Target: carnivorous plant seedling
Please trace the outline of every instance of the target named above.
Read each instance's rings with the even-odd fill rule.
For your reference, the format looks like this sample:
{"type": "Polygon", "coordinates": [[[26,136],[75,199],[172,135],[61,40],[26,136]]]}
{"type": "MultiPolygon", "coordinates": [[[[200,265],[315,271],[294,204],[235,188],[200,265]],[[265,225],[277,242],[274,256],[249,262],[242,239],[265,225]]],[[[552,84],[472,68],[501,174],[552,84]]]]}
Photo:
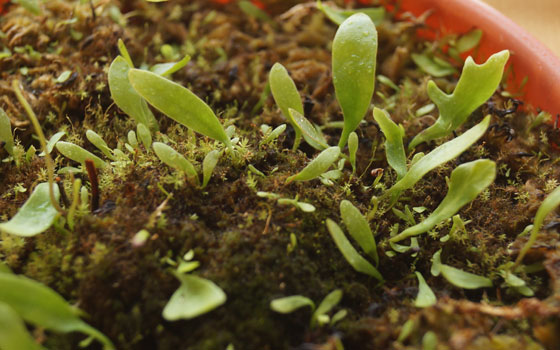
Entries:
{"type": "Polygon", "coordinates": [[[57,142],[55,147],[61,154],[70,159],[81,164],[85,164],[85,161],[89,159],[94,162],[95,166],[100,169],[105,167],[107,164],[105,161],[79,146],[72,143],[63,141],[57,142]]]}
{"type": "Polygon", "coordinates": [[[199,184],[199,180],[197,171],[190,161],[189,161],[183,156],[178,152],[171,147],[163,143],[159,142],[154,142],[152,146],[156,155],[162,162],[171,167],[183,172],[190,178],[194,180],[197,185],[199,184]]]}
{"type": "Polygon", "coordinates": [[[13,156],[13,152],[14,144],[13,137],[11,129],[11,123],[9,118],[4,109],[0,108],[0,142],[5,142],[4,147],[8,153],[13,156]]]}
{"type": "Polygon", "coordinates": [[[347,10],[335,8],[331,6],[327,5],[323,5],[321,0],[317,0],[316,4],[317,8],[323,12],[331,21],[340,26],[347,18],[357,13],[362,13],[370,17],[370,18],[376,25],[382,22],[385,17],[386,13],[385,8],[381,6],[373,8],[363,8],[347,10]]]}
{"type": "Polygon", "coordinates": [[[450,283],[460,288],[467,289],[473,289],[484,288],[494,286],[491,279],[467,272],[445,264],[441,263],[441,254],[442,250],[440,249],[433,255],[432,260],[431,274],[434,276],[439,276],[440,274],[450,283]]]}
{"type": "Polygon", "coordinates": [[[318,156],[309,163],[303,170],[287,179],[285,183],[290,183],[294,181],[307,181],[318,177],[329,169],[338,159],[340,155],[340,149],[337,145],[333,147],[330,147],[321,152],[318,156]]]}
{"type": "Polygon", "coordinates": [[[385,146],[385,151],[388,164],[396,171],[398,180],[402,179],[407,172],[407,161],[403,141],[404,133],[404,129],[393,122],[387,112],[381,109],[375,108],[373,113],[375,121],[378,123],[386,139],[385,146]]]}
{"type": "Polygon", "coordinates": [[[463,124],[466,120],[476,109],[490,98],[500,84],[503,74],[505,65],[509,57],[509,51],[505,50],[493,55],[483,65],[477,65],[471,57],[467,58],[459,81],[453,93],[448,95],[441,90],[433,80],[428,83],[428,94],[431,100],[437,105],[440,114],[439,117],[433,125],[416,136],[409,144],[409,149],[412,149],[421,143],[447,136],[463,124]]]}
{"type": "Polygon", "coordinates": [[[417,278],[418,282],[418,294],[414,302],[415,307],[423,308],[428,307],[433,305],[437,302],[437,298],[431,289],[426,282],[424,278],[420,272],[416,271],[415,274],[417,278]]]}

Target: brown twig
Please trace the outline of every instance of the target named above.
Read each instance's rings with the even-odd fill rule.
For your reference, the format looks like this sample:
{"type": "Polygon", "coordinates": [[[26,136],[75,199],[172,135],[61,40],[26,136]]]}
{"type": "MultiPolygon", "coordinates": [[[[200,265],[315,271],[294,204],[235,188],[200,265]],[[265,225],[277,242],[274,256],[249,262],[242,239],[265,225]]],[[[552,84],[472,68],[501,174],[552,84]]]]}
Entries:
{"type": "Polygon", "coordinates": [[[90,159],[86,159],[85,164],[88,175],[90,181],[92,194],[91,203],[91,211],[94,212],[99,208],[100,197],[99,192],[99,186],[97,170],[96,170],[94,162],[90,159]]]}

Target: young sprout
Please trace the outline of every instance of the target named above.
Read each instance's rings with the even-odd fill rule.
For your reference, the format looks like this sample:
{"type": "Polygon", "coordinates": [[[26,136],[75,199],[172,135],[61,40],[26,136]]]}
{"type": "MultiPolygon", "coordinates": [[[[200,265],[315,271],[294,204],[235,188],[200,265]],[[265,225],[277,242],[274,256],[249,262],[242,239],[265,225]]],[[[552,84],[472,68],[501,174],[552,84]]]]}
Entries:
{"type": "Polygon", "coordinates": [[[0,349],[14,349],[37,350],[42,350],[43,348],[36,342],[27,329],[23,321],[16,311],[7,304],[0,302],[0,349]]]}
{"type": "Polygon", "coordinates": [[[377,32],[375,26],[370,17],[360,12],[351,16],[342,23],[338,29],[333,42],[332,55],[332,71],[336,97],[342,109],[344,118],[344,126],[338,146],[342,149],[346,145],[349,134],[355,130],[365,115],[370,105],[374,90],[377,50],[377,32]]]}
{"type": "MultiPolygon", "coordinates": [[[[40,183],[34,190],[28,199],[18,211],[15,216],[8,221],[0,224],[0,231],[19,236],[26,237],[34,236],[47,230],[54,222],[60,213],[52,205],[49,195],[49,183],[40,183]]],[[[58,202],[60,195],[58,187],[53,186],[54,198],[58,202]]]]}
{"type": "Polygon", "coordinates": [[[363,8],[352,10],[344,10],[328,6],[323,5],[321,0],[317,0],[316,4],[317,8],[323,12],[331,21],[340,26],[347,18],[357,13],[362,13],[369,16],[372,21],[376,24],[380,23],[384,20],[386,13],[385,8],[380,6],[375,8],[363,8]]]}
{"type": "Polygon", "coordinates": [[[265,145],[270,143],[277,139],[286,129],[286,124],[282,124],[275,128],[274,130],[270,131],[271,128],[265,124],[261,125],[261,131],[263,132],[263,136],[264,136],[261,142],[260,141],[260,145],[265,145]]]}
{"type": "Polygon", "coordinates": [[[0,108],[0,141],[5,143],[4,147],[8,153],[13,156],[13,152],[14,144],[13,137],[11,129],[11,123],[9,118],[4,109],[0,108]]]}
{"type": "Polygon", "coordinates": [[[103,168],[106,166],[106,162],[81,147],[69,142],[61,141],[57,142],[55,147],[61,154],[70,159],[79,163],[84,164],[87,159],[92,160],[97,168],[103,168]]]}
{"type": "Polygon", "coordinates": [[[0,272],[0,303],[7,304],[25,321],[32,324],[37,327],[52,331],[65,333],[77,331],[86,334],[100,342],[103,346],[105,350],[114,350],[115,348],[109,339],[103,334],[80,319],[83,314],[82,311],[66,302],[61,296],[51,289],[40,283],[32,280],[23,276],[19,276],[8,272],[0,272]]]}
{"type": "Polygon", "coordinates": [[[152,144],[152,136],[150,131],[148,127],[142,123],[138,123],[137,126],[137,134],[138,138],[142,143],[143,144],[145,149],[149,150],[152,144]]]}
{"type": "Polygon", "coordinates": [[[423,131],[414,138],[409,145],[409,149],[412,149],[421,143],[447,136],[463,124],[467,119],[476,109],[490,98],[500,84],[503,74],[505,65],[509,57],[509,51],[505,50],[493,55],[483,65],[477,65],[471,57],[467,58],[461,76],[453,93],[449,95],[440,90],[432,80],[428,84],[428,94],[431,100],[437,105],[440,115],[435,124],[423,131]]]}
{"type": "Polygon", "coordinates": [[[156,74],[151,72],[135,69],[131,69],[127,75],[134,89],[153,106],[172,119],[184,125],[201,134],[222,142],[230,149],[232,146],[230,140],[227,136],[222,125],[210,107],[202,100],[188,89],[156,74]]]}
{"type": "Polygon", "coordinates": [[[439,223],[453,216],[465,205],[472,201],[493,182],[496,176],[496,166],[495,162],[485,159],[478,160],[463,164],[454,169],[449,180],[449,189],[447,194],[435,211],[430,214],[426,219],[418,224],[408,228],[396,236],[390,239],[391,242],[397,242],[410,237],[424,233],[432,229],[439,223]]]}
{"type": "Polygon", "coordinates": [[[91,130],[87,130],[86,133],[86,138],[96,147],[107,157],[112,160],[116,160],[116,158],[113,154],[111,150],[101,136],[91,130]]]}
{"type": "Polygon", "coordinates": [[[311,146],[318,150],[323,150],[329,147],[325,140],[323,135],[320,130],[315,127],[312,123],[296,110],[289,108],[289,117],[292,124],[297,126],[304,138],[307,143],[311,146]]]}
{"type": "Polygon", "coordinates": [[[173,62],[157,64],[151,67],[150,66],[150,71],[157,74],[166,77],[172,76],[171,75],[187,65],[191,58],[188,54],[184,58],[177,62],[173,62]]]}
{"type": "Polygon", "coordinates": [[[281,198],[281,196],[275,193],[259,191],[256,196],[269,199],[276,200],[278,204],[283,205],[291,205],[306,213],[314,212],[317,209],[311,204],[299,201],[297,197],[295,199],[285,198],[281,198]]]}
{"type": "Polygon", "coordinates": [[[297,174],[290,177],[286,180],[286,183],[290,183],[294,181],[306,181],[314,179],[318,177],[329,169],[338,159],[340,155],[340,148],[336,146],[325,149],[302,170],[302,171],[297,174]]]}
{"type": "Polygon", "coordinates": [[[181,319],[191,319],[209,312],[225,303],[227,298],[223,290],[211,281],[194,275],[187,275],[176,273],[175,275],[181,283],[180,287],[173,294],[163,310],[163,318],[169,321],[175,321],[181,319]]]}
{"type": "Polygon", "coordinates": [[[488,278],[460,270],[451,266],[441,263],[441,249],[433,255],[432,260],[431,274],[434,276],[439,276],[440,274],[449,282],[455,286],[465,289],[474,289],[492,287],[493,285],[492,281],[488,278]]]}
{"type": "Polygon", "coordinates": [[[246,14],[249,16],[262,21],[265,22],[270,22],[272,21],[269,15],[251,2],[246,0],[240,0],[238,3],[239,8],[246,14]]]}
{"type": "Polygon", "coordinates": [[[171,167],[178,170],[183,172],[188,177],[194,180],[197,185],[199,182],[198,174],[194,166],[186,158],[176,151],[171,147],[163,143],[159,142],[154,142],[152,146],[156,155],[162,162],[171,167]]]}
{"type": "Polygon", "coordinates": [[[343,200],[340,205],[340,213],[344,223],[349,232],[352,237],[367,255],[372,258],[376,265],[378,264],[379,260],[374,236],[366,219],[356,207],[348,200],[343,200]]]}
{"type": "Polygon", "coordinates": [[[211,150],[205,157],[203,161],[203,182],[201,188],[205,188],[207,185],[217,164],[218,164],[221,154],[218,150],[211,150]]]}
{"type": "Polygon", "coordinates": [[[418,289],[418,294],[415,300],[414,305],[419,308],[423,308],[431,306],[436,304],[437,300],[436,296],[428,285],[420,272],[416,271],[415,273],[419,284],[418,289]]]}
{"type": "Polygon", "coordinates": [[[349,136],[348,142],[349,160],[352,167],[352,173],[355,174],[356,170],[356,157],[359,145],[359,141],[358,136],[355,132],[351,132],[349,136]]]}
{"type": "Polygon", "coordinates": [[[418,160],[412,165],[406,175],[389,189],[384,195],[385,197],[390,196],[396,196],[403,191],[413,187],[425,174],[439,166],[457,157],[478,140],[486,131],[489,125],[490,119],[488,115],[484,120],[467,131],[460,136],[443,144],[418,160]]]}
{"type": "Polygon", "coordinates": [[[384,110],[375,108],[373,113],[375,121],[377,122],[385,136],[386,141],[385,144],[385,151],[388,164],[396,171],[398,180],[402,179],[405,175],[407,171],[407,161],[403,142],[404,130],[402,126],[399,126],[392,121],[388,113],[384,110]]]}

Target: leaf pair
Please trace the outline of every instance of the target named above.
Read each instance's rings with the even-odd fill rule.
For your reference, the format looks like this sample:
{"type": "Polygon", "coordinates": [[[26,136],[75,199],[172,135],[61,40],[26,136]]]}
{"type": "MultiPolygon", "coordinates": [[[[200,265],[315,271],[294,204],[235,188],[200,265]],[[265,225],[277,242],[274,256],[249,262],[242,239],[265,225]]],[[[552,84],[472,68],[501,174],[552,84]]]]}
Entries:
{"type": "MultiPolygon", "coordinates": [[[[343,221],[351,236],[368,256],[378,265],[379,260],[376,245],[373,234],[365,217],[361,214],[359,210],[348,201],[345,200],[341,202],[340,211],[343,221]]],[[[350,265],[357,271],[373,277],[383,282],[383,277],[375,267],[358,253],[347,238],[341,228],[332,219],[327,219],[326,224],[328,230],[336,245],[350,265]]]]}

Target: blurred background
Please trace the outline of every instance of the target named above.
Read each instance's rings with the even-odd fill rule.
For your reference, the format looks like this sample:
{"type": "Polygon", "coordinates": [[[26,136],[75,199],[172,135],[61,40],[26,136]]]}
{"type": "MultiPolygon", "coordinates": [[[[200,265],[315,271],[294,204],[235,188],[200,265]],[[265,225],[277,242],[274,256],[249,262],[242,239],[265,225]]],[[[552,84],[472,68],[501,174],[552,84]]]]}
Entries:
{"type": "Polygon", "coordinates": [[[482,0],[497,9],[535,36],[546,45],[560,58],[560,0],[482,0]]]}

